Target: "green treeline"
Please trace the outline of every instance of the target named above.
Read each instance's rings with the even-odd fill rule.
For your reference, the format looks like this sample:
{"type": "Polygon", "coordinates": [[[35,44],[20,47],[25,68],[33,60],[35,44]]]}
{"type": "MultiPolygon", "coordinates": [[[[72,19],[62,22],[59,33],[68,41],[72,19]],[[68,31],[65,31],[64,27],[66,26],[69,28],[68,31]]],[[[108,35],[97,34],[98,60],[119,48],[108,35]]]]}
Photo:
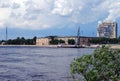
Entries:
{"type": "Polygon", "coordinates": [[[16,39],[10,39],[6,41],[4,40],[0,41],[0,44],[15,45],[35,45],[36,43],[36,37],[35,37],[31,39],[26,39],[23,37],[19,38],[21,37],[17,37],[16,39]]]}
{"type": "Polygon", "coordinates": [[[53,40],[52,41],[51,39],[50,44],[55,45],[65,43],[65,41],[60,39],[61,40],[55,39],[53,40]]]}
{"type": "Polygon", "coordinates": [[[95,44],[116,44],[120,43],[120,37],[118,38],[95,38],[90,40],[90,43],[95,44]]]}
{"type": "MultiPolygon", "coordinates": [[[[52,40],[50,42],[51,45],[64,44],[65,44],[65,41],[61,39],[60,40],[56,39],[52,40]]],[[[75,40],[73,39],[68,39],[68,41],[67,41],[69,45],[74,45],[75,44],[75,40]]]]}
{"type": "MultiPolygon", "coordinates": [[[[57,36],[49,36],[47,37],[51,39],[51,41],[49,42],[51,45],[64,44],[65,44],[66,41],[61,39],[57,39],[57,36]]],[[[73,39],[68,39],[67,43],[70,45],[74,45],[75,44],[75,40],[73,39]]]]}

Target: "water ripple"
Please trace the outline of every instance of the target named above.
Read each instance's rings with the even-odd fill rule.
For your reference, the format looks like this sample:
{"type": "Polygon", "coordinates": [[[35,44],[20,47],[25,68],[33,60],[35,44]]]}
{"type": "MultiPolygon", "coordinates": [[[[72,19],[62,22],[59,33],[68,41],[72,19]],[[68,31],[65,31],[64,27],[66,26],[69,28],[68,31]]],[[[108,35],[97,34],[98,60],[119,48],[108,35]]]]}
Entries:
{"type": "Polygon", "coordinates": [[[70,68],[69,66],[73,58],[79,57],[83,55],[88,53],[92,53],[94,49],[89,49],[83,48],[85,49],[81,49],[69,48],[71,49],[62,48],[56,49],[58,48],[50,48],[32,47],[23,47],[19,46],[9,47],[1,47],[0,45],[0,81],[67,81],[67,78],[71,80],[68,81],[72,81],[70,75],[70,68]]]}

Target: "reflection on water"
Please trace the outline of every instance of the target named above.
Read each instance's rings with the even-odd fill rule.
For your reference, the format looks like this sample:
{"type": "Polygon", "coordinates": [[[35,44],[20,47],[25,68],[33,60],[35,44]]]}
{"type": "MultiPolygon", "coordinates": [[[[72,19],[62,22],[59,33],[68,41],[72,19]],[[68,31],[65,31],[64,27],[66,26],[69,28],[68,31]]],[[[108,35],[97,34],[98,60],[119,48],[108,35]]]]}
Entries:
{"type": "Polygon", "coordinates": [[[73,48],[49,48],[31,47],[22,47],[16,46],[18,47],[0,47],[0,81],[67,81],[67,77],[70,77],[70,68],[69,66],[73,58],[81,56],[84,54],[92,53],[94,49],[82,48],[77,49],[73,48]]]}

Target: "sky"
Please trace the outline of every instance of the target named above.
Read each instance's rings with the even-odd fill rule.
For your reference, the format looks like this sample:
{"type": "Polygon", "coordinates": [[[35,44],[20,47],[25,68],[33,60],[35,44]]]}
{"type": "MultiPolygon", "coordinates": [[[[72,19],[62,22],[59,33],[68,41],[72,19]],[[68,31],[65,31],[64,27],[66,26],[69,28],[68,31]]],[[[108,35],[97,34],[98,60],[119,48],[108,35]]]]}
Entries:
{"type": "Polygon", "coordinates": [[[77,35],[77,30],[79,26],[81,28],[80,32],[82,36],[97,36],[97,29],[98,23],[105,21],[110,21],[119,23],[118,24],[118,37],[120,34],[120,10],[120,0],[0,0],[0,40],[5,39],[5,32],[6,26],[8,29],[8,38],[11,39],[19,37],[32,38],[35,36],[40,37],[48,36],[52,35],[63,36],[71,36],[77,35]]]}

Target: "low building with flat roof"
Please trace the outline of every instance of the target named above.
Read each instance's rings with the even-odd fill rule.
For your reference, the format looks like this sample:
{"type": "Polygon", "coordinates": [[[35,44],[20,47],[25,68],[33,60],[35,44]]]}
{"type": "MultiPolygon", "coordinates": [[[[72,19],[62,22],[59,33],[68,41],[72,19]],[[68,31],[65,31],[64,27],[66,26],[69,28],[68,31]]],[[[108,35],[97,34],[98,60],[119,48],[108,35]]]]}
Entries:
{"type": "MultiPolygon", "coordinates": [[[[39,46],[50,45],[50,42],[52,39],[54,37],[54,39],[61,40],[65,41],[65,45],[69,45],[68,42],[69,39],[71,39],[75,40],[76,43],[77,37],[78,36],[65,36],[61,37],[55,36],[56,37],[53,36],[47,36],[49,37],[45,37],[37,38],[36,41],[36,45],[39,46]]],[[[90,37],[80,36],[80,45],[90,45],[90,40],[98,37],[90,37]]]]}

